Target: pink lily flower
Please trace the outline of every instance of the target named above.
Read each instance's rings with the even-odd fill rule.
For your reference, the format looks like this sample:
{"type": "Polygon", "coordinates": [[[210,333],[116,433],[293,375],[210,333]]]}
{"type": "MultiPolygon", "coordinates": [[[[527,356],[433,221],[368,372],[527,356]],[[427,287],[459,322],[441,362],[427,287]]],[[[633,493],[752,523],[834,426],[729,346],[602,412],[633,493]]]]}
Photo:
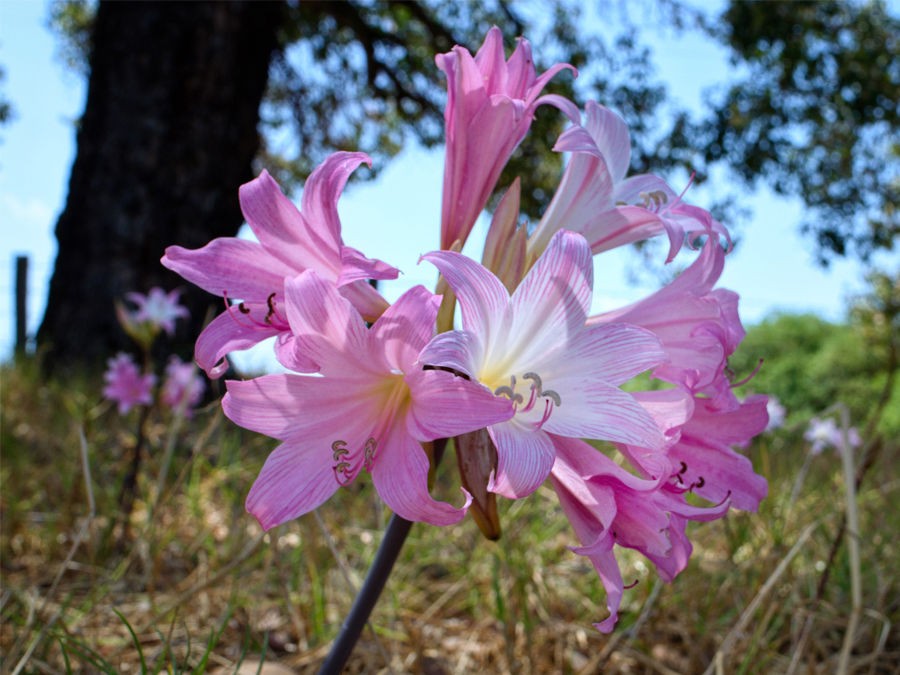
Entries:
{"type": "Polygon", "coordinates": [[[455,46],[450,53],[436,55],[436,64],[446,75],[448,82],[448,99],[445,112],[446,156],[443,189],[441,232],[441,249],[448,250],[456,240],[464,244],[478,216],[484,208],[503,168],[514,150],[528,132],[537,107],[545,103],[553,105],[575,121],[580,117],[577,108],[565,98],[555,95],[538,96],[549,80],[564,68],[578,74],[569,64],[556,64],[538,78],[533,61],[529,42],[521,37],[509,61],[505,59],[501,31],[495,26],[490,29],[483,44],[474,57],[463,47],[455,46]]]}
{"type": "Polygon", "coordinates": [[[117,403],[117,408],[120,415],[124,415],[133,407],[137,405],[151,405],[153,401],[153,388],[156,382],[156,377],[152,374],[142,374],[130,355],[124,353],[120,353],[107,361],[108,368],[104,375],[105,386],[102,392],[106,398],[117,403]]]}
{"type": "MultiPolygon", "coordinates": [[[[689,419],[681,426],[678,440],[664,451],[665,458],[679,470],[673,477],[673,487],[688,490],[713,503],[729,502],[732,507],[747,511],[756,511],[761,501],[767,494],[767,480],[755,473],[750,459],[731,448],[745,446],[752,438],[764,431],[768,422],[767,396],[754,395],[739,403],[736,408],[725,410],[717,408],[711,399],[694,397],[694,407],[689,419]]],[[[659,453],[625,444],[617,444],[618,449],[637,467],[647,474],[653,473],[658,462],[659,453]]]]}
{"type": "Polygon", "coordinates": [[[176,289],[167,293],[159,287],[153,287],[146,295],[135,292],[129,293],[125,296],[138,307],[132,312],[128,313],[127,318],[134,323],[147,322],[171,335],[175,332],[175,321],[179,318],[186,318],[190,316],[187,308],[179,304],[180,289],[176,289]]]}
{"type": "Polygon", "coordinates": [[[510,403],[477,383],[444,371],[423,369],[416,358],[433,334],[440,299],[418,286],[405,293],[367,330],[363,317],[335,287],[312,269],[286,282],[287,319],[295,336],[295,349],[305,352],[320,366],[320,376],[285,374],[265,376],[248,381],[228,381],[223,406],[226,415],[239,425],[284,441],[268,458],[247,499],[247,508],[266,530],[316,508],[342,486],[349,484],[365,468],[383,500],[403,518],[445,526],[463,518],[471,499],[468,493],[461,509],[431,498],[427,485],[429,461],[421,443],[464,433],[507,419],[512,413],[510,403]]]}
{"type": "Polygon", "coordinates": [[[189,418],[192,416],[193,409],[202,398],[205,387],[205,379],[197,372],[195,364],[183,362],[176,356],[171,356],[165,372],[166,377],[163,383],[160,397],[163,403],[171,409],[189,418]]]}
{"type": "Polygon", "coordinates": [[[641,174],[625,178],[630,163],[631,145],[627,126],[618,114],[590,100],[585,109],[586,122],[583,126],[577,123],[560,136],[554,150],[573,153],[555,195],[527,244],[531,261],[543,251],[553,234],[563,228],[582,233],[586,237],[594,254],[667,232],[670,243],[667,262],[671,261],[683,245],[686,233],[714,231],[728,238],[727,230],[703,209],[685,204],[663,179],[650,174],[641,174]]]}
{"type": "Polygon", "coordinates": [[[626,324],[585,325],[593,284],[591,254],[584,237],[563,230],[553,237],[546,251],[512,295],[489,270],[459,253],[439,251],[422,256],[437,267],[459,300],[463,330],[439,334],[420,356],[423,362],[465,374],[513,403],[514,418],[487,427],[497,451],[497,470],[487,489],[512,499],[530,495],[547,477],[554,463],[556,437],[601,439],[662,448],[666,439],[649,413],[630,393],[623,392],[618,386],[641,372],[659,365],[665,355],[651,332],[626,324]]]}
{"type": "Polygon", "coordinates": [[[629,306],[591,317],[587,322],[592,325],[624,322],[644,327],[657,336],[667,355],[667,360],[652,371],[654,377],[682,386],[693,393],[707,393],[724,409],[738,406],[726,373],[727,361],[745,335],[738,313],[738,294],[724,289],[712,289],[723,271],[725,254],[716,236],[710,236],[696,260],[672,282],[655,293],[629,306]]]}
{"type": "Polygon", "coordinates": [[[655,564],[662,579],[670,581],[686,567],[693,548],[684,533],[687,520],[709,521],[721,517],[728,509],[727,501],[708,508],[693,506],[685,501],[683,492],[670,489],[668,482],[673,472],[671,464],[661,455],[655,455],[650,477],[645,479],[634,476],[605,455],[579,439],[558,439],[557,456],[551,475],[551,483],[582,545],[571,550],[589,558],[598,573],[607,593],[608,618],[593,625],[603,633],[611,632],[616,624],[625,585],[614,552],[615,545],[637,550],[655,564]]]}
{"type": "MultiPolygon", "coordinates": [[[[365,153],[338,152],[330,156],[311,174],[304,187],[300,212],[266,171],[239,189],[242,212],[260,243],[229,237],[215,239],[201,249],[190,250],[177,246],[168,246],[161,263],[209,292],[241,303],[230,306],[207,326],[198,338],[195,353],[196,362],[213,378],[221,376],[228,368],[224,358],[229,352],[248,348],[268,337],[278,336],[276,351],[279,356],[294,352],[284,306],[284,280],[310,268],[338,286],[340,290],[368,320],[374,320],[386,309],[387,303],[365,280],[397,278],[398,271],[382,262],[366,258],[358,251],[343,244],[337,202],[350,174],[362,163],[372,164],[365,153]]],[[[289,367],[305,372],[313,372],[317,365],[295,354],[289,367]]]]}

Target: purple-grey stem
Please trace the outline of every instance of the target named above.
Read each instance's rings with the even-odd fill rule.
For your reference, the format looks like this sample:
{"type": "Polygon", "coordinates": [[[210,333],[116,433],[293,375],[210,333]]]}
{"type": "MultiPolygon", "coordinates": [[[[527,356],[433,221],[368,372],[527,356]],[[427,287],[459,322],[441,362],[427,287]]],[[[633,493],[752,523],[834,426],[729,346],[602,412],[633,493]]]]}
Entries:
{"type": "MultiPolygon", "coordinates": [[[[339,674],[349,658],[389,576],[412,526],[412,522],[394,514],[391,518],[367,576],[339,633],[319,671],[320,675],[339,674]]],[[[434,442],[433,465],[436,469],[442,457],[446,442],[445,438],[434,442]]]]}

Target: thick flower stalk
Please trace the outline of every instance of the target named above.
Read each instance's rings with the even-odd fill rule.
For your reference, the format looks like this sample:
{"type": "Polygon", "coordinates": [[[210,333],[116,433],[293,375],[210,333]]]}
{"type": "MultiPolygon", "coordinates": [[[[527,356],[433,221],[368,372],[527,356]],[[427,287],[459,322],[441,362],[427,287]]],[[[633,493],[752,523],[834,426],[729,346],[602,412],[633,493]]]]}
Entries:
{"type": "Polygon", "coordinates": [[[441,370],[425,370],[418,361],[419,352],[432,336],[440,300],[420,286],[409,290],[368,329],[359,311],[317,272],[309,270],[286,282],[286,313],[294,339],[293,349],[318,365],[318,376],[283,374],[265,376],[244,382],[230,381],[223,405],[226,415],[240,425],[283,441],[269,457],[247,498],[247,509],[268,529],[318,507],[338,489],[351,483],[362,470],[368,471],[380,496],[394,511],[406,519],[446,526],[463,518],[469,499],[459,508],[435,500],[428,493],[429,459],[421,443],[460,434],[507,419],[512,413],[510,403],[479,384],[441,370]]]}
{"type": "MultiPolygon", "coordinates": [[[[229,237],[216,239],[197,251],[175,246],[168,247],[161,263],[211,293],[240,303],[230,306],[207,326],[198,338],[195,359],[210,377],[220,377],[227,369],[226,355],[233,351],[246,349],[269,337],[278,336],[277,349],[279,355],[291,352],[292,336],[284,310],[284,280],[310,268],[334,283],[368,320],[375,320],[388,305],[366,280],[396,278],[398,270],[379,261],[369,259],[343,243],[336,203],[350,174],[362,163],[371,164],[365,153],[338,152],[332,155],[311,174],[305,185],[299,211],[281,191],[274,179],[265,172],[239,189],[241,209],[258,242],[229,237]]],[[[294,357],[291,366],[304,372],[314,370],[314,365],[294,357]]]]}
{"type": "Polygon", "coordinates": [[[549,80],[564,69],[576,70],[568,64],[556,64],[541,75],[537,75],[529,42],[521,37],[509,60],[505,58],[502,33],[496,26],[489,30],[483,44],[474,57],[464,48],[456,45],[451,52],[436,56],[436,64],[447,76],[448,96],[445,115],[446,153],[441,220],[441,250],[448,250],[457,241],[464,244],[478,216],[485,207],[503,168],[518,145],[528,133],[537,106],[547,103],[559,108],[573,121],[578,120],[578,110],[568,99],[555,95],[539,96],[549,80]]]}

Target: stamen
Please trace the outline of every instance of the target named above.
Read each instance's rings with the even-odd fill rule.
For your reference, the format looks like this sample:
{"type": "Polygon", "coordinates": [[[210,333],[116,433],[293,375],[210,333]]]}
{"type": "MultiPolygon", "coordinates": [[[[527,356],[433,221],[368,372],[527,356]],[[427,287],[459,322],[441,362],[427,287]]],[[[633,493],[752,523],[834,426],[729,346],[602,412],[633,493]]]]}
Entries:
{"type": "MultiPolygon", "coordinates": [[[[744,385],[755,377],[763,364],[764,360],[763,358],[759,358],[757,363],[753,370],[744,378],[739,381],[730,383],[730,388],[735,388],[744,385]]],[[[733,371],[729,371],[730,374],[733,375],[733,371]]]]}

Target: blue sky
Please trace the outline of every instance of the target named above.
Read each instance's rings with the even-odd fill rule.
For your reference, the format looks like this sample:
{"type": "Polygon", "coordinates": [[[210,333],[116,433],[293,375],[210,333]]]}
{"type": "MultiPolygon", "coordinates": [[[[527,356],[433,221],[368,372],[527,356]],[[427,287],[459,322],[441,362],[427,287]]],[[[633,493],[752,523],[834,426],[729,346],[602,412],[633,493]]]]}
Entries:
{"type": "MultiPolygon", "coordinates": [[[[34,335],[40,322],[57,246],[52,231],[65,199],[69,174],[75,151],[75,121],[83,110],[86,87],[80,76],[67,70],[56,56],[56,42],[46,26],[47,4],[33,0],[0,0],[0,63],[7,73],[1,88],[16,110],[14,120],[0,129],[0,360],[11,352],[14,338],[13,295],[14,255],[27,254],[31,262],[28,305],[29,333],[34,335]]],[[[844,318],[847,297],[863,290],[862,268],[855,262],[838,261],[828,271],[816,267],[811,244],[796,232],[802,212],[799,204],[763,191],[747,195],[746,202],[755,215],[742,231],[740,245],[729,258],[720,284],[741,294],[741,314],[746,324],[753,323],[776,311],[813,312],[833,321],[844,318]]],[[[420,254],[437,247],[443,158],[441,149],[429,152],[413,146],[394,160],[375,181],[349,187],[340,204],[345,241],[368,255],[385,259],[405,272],[399,281],[384,289],[391,299],[415,283],[434,284],[434,270],[415,264],[420,254]]],[[[654,40],[658,70],[675,101],[692,108],[702,104],[702,89],[727,80],[729,74],[725,51],[698,39],[661,34],[654,40]]],[[[608,309],[638,299],[656,288],[649,285],[635,286],[628,284],[626,269],[634,255],[625,250],[596,257],[595,308],[608,309]]],[[[466,251],[477,256],[487,225],[482,218],[466,251]]],[[[706,206],[709,193],[699,189],[690,191],[688,201],[706,206]]],[[[682,189],[674,177],[670,177],[676,190],[682,189]]],[[[678,257],[683,265],[691,260],[683,255],[678,257]]]]}

